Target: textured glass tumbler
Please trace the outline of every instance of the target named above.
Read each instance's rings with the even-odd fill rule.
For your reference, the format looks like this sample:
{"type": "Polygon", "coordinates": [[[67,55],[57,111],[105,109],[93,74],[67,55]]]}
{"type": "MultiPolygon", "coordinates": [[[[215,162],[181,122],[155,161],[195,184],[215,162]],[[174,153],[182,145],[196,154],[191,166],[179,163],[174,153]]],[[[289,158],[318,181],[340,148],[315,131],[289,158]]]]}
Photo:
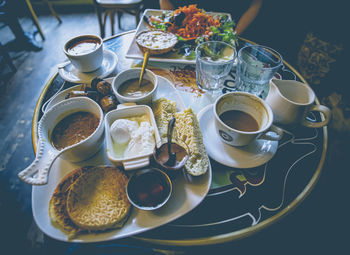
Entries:
{"type": "Polygon", "coordinates": [[[236,72],[236,76],[235,87],[238,91],[242,91],[254,94],[255,95],[260,96],[268,86],[269,81],[273,78],[275,74],[280,68],[283,64],[283,60],[280,54],[276,51],[270,48],[264,46],[257,45],[253,46],[246,46],[240,49],[238,53],[238,60],[236,72]]]}
{"type": "Polygon", "coordinates": [[[217,41],[209,41],[201,44],[197,46],[196,51],[196,74],[197,84],[199,88],[205,91],[214,91],[222,88],[225,77],[229,74],[236,56],[236,52],[235,47],[229,44],[223,42],[217,41]]]}

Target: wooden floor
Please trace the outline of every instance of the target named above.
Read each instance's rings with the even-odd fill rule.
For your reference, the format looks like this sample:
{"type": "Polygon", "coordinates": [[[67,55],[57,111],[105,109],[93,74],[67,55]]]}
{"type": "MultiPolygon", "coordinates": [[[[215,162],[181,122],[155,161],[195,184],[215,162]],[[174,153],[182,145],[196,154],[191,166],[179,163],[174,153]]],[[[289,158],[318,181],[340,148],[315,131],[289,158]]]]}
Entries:
{"type": "MultiPolygon", "coordinates": [[[[63,21],[60,25],[53,16],[46,14],[39,15],[39,20],[46,38],[45,42],[40,40],[40,35],[36,35],[37,40],[42,44],[43,50],[39,52],[9,52],[18,70],[14,75],[6,65],[0,64],[0,180],[0,242],[1,254],[63,254],[76,246],[58,242],[45,237],[45,244],[44,237],[33,221],[31,210],[31,186],[23,183],[17,178],[17,173],[27,166],[34,158],[31,135],[31,123],[35,105],[48,77],[55,71],[55,65],[66,60],[62,51],[63,43],[72,36],[85,33],[99,34],[97,18],[92,8],[77,8],[73,10],[66,9],[58,13],[63,21]],[[9,249],[11,252],[3,253],[9,249]]],[[[339,171],[341,162],[334,162],[332,166],[328,161],[318,184],[307,199],[292,213],[280,222],[251,237],[233,243],[228,246],[219,247],[221,254],[254,254],[258,253],[269,254],[315,254],[313,250],[319,254],[338,254],[349,239],[348,229],[349,225],[348,217],[343,210],[339,210],[339,203],[348,203],[349,199],[339,199],[339,194],[349,194],[346,177],[339,171]],[[228,248],[225,253],[222,248],[228,248]],[[342,228],[346,231],[340,233],[342,228]]],[[[115,27],[116,33],[135,28],[135,19],[131,16],[125,15],[122,19],[122,31],[115,27]]],[[[0,24],[0,40],[3,45],[14,39],[9,29],[0,24]]],[[[20,21],[26,31],[33,32],[37,29],[29,17],[21,17],[20,21]]],[[[212,255],[215,250],[206,248],[200,252],[205,255],[208,250],[212,255]]],[[[107,36],[110,36],[110,27],[107,26],[107,36]]],[[[112,254],[125,254],[116,252],[112,254]]]]}

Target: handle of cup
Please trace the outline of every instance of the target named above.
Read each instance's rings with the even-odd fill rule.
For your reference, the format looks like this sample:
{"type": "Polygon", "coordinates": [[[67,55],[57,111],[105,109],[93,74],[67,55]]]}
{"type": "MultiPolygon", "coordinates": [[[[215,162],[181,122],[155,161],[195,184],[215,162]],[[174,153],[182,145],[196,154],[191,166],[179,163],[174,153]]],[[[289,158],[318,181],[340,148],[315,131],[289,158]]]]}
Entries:
{"type": "Polygon", "coordinates": [[[283,135],[283,129],[280,128],[274,125],[270,125],[272,126],[266,131],[260,135],[257,139],[269,140],[273,141],[277,141],[281,139],[282,139],[283,135]]]}
{"type": "Polygon", "coordinates": [[[319,128],[325,126],[329,123],[331,116],[331,110],[327,107],[323,105],[313,105],[307,112],[304,117],[302,121],[302,125],[306,127],[317,128],[319,128]],[[312,122],[306,119],[307,114],[311,112],[314,111],[316,111],[322,113],[325,119],[319,122],[312,122]]]}

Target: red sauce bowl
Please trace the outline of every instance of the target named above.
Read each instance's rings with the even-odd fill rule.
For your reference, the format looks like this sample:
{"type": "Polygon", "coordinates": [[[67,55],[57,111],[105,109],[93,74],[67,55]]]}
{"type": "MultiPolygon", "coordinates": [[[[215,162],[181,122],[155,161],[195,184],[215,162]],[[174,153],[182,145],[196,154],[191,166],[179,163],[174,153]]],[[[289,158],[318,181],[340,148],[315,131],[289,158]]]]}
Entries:
{"type": "Polygon", "coordinates": [[[172,183],[168,175],[162,171],[156,168],[150,168],[137,171],[130,179],[127,186],[127,196],[130,202],[137,208],[143,210],[154,210],[159,208],[166,204],[170,197],[172,192],[172,183]]]}

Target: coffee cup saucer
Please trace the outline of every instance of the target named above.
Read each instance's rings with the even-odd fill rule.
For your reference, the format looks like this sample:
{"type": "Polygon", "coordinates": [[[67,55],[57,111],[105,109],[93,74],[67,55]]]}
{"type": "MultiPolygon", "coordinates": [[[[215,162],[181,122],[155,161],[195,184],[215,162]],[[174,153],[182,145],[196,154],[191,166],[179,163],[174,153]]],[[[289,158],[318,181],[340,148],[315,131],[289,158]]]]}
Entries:
{"type": "Polygon", "coordinates": [[[248,145],[239,147],[233,147],[221,141],[221,137],[217,134],[215,126],[215,117],[213,111],[213,105],[209,105],[202,109],[198,114],[199,125],[203,136],[203,140],[208,154],[211,158],[224,165],[236,168],[251,168],[259,166],[269,161],[276,153],[278,146],[278,141],[264,140],[256,140],[248,145]]]}
{"type": "Polygon", "coordinates": [[[101,67],[94,71],[86,73],[81,72],[74,67],[71,63],[66,64],[68,65],[63,65],[60,67],[58,67],[58,71],[61,77],[65,80],[74,83],[90,83],[91,80],[96,77],[105,78],[115,70],[118,60],[118,58],[116,54],[110,50],[104,49],[103,54],[103,60],[101,66],[101,67]]]}

